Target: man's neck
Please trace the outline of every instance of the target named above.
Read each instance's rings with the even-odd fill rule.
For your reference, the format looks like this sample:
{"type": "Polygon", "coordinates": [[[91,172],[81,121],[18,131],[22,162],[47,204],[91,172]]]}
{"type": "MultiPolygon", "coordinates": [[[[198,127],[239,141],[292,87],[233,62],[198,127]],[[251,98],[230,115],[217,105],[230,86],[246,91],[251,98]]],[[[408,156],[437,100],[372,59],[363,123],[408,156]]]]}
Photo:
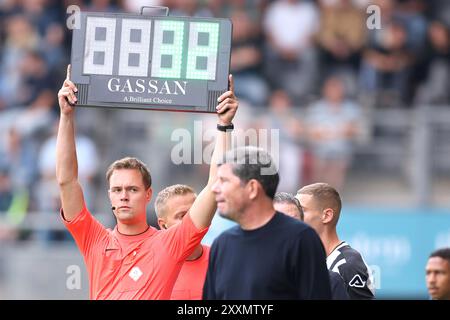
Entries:
{"type": "Polygon", "coordinates": [[[257,229],[265,225],[272,219],[275,214],[275,210],[273,207],[272,201],[268,201],[267,199],[259,201],[254,201],[245,211],[241,216],[238,222],[242,229],[247,230],[252,230],[257,229]]]}
{"type": "Polygon", "coordinates": [[[117,229],[120,234],[133,236],[131,235],[137,235],[141,234],[145,232],[149,229],[149,225],[144,221],[145,222],[134,224],[125,224],[118,222],[117,227],[119,228],[117,229]]]}
{"type": "Polygon", "coordinates": [[[341,242],[341,241],[338,237],[336,231],[334,231],[336,230],[328,232],[324,231],[323,233],[319,235],[321,239],[324,246],[326,253],[327,258],[332,252],[341,242]]]}
{"type": "Polygon", "coordinates": [[[194,250],[192,254],[185,260],[190,261],[192,261],[198,259],[202,256],[203,252],[203,248],[201,244],[199,244],[194,250]]]}

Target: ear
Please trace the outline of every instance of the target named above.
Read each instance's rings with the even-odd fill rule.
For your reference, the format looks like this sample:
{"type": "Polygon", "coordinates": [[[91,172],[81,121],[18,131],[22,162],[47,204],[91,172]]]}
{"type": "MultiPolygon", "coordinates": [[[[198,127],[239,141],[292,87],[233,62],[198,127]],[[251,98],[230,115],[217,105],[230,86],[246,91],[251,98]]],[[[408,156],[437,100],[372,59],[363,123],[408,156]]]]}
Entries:
{"type": "Polygon", "coordinates": [[[149,187],[146,192],[146,198],[147,202],[151,202],[150,201],[152,197],[152,194],[153,192],[151,187],[149,187]]]}
{"type": "Polygon", "coordinates": [[[248,191],[248,196],[250,200],[254,200],[258,196],[259,190],[260,187],[258,182],[254,179],[251,179],[247,184],[246,188],[248,191]]]}
{"type": "Polygon", "coordinates": [[[160,229],[162,230],[167,229],[166,227],[166,223],[164,219],[160,218],[158,218],[157,222],[160,229]]]}
{"type": "Polygon", "coordinates": [[[330,208],[327,208],[323,210],[321,220],[323,224],[327,224],[331,222],[333,220],[334,216],[334,210],[330,208]]]}

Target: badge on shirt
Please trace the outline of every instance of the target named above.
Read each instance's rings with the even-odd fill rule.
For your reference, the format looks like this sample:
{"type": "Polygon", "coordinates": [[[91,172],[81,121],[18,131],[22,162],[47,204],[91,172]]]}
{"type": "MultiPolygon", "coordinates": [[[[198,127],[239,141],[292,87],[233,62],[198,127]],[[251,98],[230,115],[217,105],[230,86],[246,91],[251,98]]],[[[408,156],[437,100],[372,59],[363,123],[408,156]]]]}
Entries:
{"type": "Polygon", "coordinates": [[[143,273],[138,266],[132,268],[128,275],[129,275],[130,279],[131,278],[136,282],[143,274],[143,273]]]}

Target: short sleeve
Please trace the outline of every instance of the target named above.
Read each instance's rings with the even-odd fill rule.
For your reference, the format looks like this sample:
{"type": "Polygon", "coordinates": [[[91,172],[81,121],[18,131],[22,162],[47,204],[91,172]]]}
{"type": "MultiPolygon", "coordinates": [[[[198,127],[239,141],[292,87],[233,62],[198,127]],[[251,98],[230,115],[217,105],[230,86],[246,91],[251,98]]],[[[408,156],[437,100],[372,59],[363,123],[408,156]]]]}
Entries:
{"type": "Polygon", "coordinates": [[[84,205],[82,211],[71,221],[67,221],[64,217],[63,211],[61,208],[60,215],[62,220],[68,230],[72,235],[80,251],[85,258],[89,257],[95,247],[101,243],[106,241],[109,233],[101,223],[96,220],[84,205]]]}

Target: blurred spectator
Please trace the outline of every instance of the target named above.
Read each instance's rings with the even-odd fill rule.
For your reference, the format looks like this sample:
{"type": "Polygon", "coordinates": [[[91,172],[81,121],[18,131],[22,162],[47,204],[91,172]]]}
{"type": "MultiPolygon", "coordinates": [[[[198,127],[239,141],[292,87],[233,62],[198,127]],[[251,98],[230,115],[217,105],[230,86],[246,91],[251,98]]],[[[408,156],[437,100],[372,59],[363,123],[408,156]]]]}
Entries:
{"type": "Polygon", "coordinates": [[[19,66],[26,55],[28,51],[37,49],[39,44],[39,35],[24,15],[16,15],[9,18],[6,22],[6,38],[0,54],[0,99],[4,101],[7,108],[17,104],[19,99],[22,95],[19,89],[21,79],[21,75],[19,66]]]}
{"type": "Polygon", "coordinates": [[[119,11],[119,8],[113,3],[116,1],[108,0],[90,0],[86,10],[88,11],[99,12],[114,12],[119,11]]]}
{"type": "Polygon", "coordinates": [[[303,180],[303,148],[301,144],[303,140],[303,127],[299,120],[299,115],[294,108],[294,103],[286,92],[282,90],[275,90],[270,97],[270,111],[267,117],[269,122],[266,126],[267,129],[279,129],[279,176],[280,174],[279,190],[294,192],[298,186],[302,184],[303,180]]]}
{"type": "Polygon", "coordinates": [[[381,10],[382,29],[369,29],[368,38],[368,43],[364,53],[360,73],[361,86],[364,92],[369,94],[382,95],[382,105],[386,105],[390,107],[395,106],[406,102],[408,85],[408,79],[410,72],[409,67],[412,65],[413,57],[407,46],[408,35],[404,25],[399,22],[395,17],[395,6],[396,2],[393,0],[377,0],[376,4],[380,6],[381,10]]]}
{"type": "Polygon", "coordinates": [[[261,76],[262,57],[262,53],[260,45],[261,41],[258,26],[251,20],[246,11],[238,10],[233,12],[231,17],[233,24],[232,49],[230,71],[234,76],[236,87],[236,94],[241,99],[247,99],[252,105],[260,107],[266,103],[268,91],[268,87],[265,81],[261,76]]]}
{"type": "Polygon", "coordinates": [[[286,90],[294,99],[297,103],[308,98],[311,93],[315,91],[315,86],[318,75],[317,53],[313,41],[313,37],[318,29],[319,23],[319,13],[314,3],[303,0],[280,0],[271,3],[267,9],[264,19],[264,28],[267,44],[266,48],[265,67],[266,76],[272,86],[280,87],[286,90]]]}
{"type": "Polygon", "coordinates": [[[424,0],[399,0],[398,16],[398,20],[404,25],[407,33],[407,44],[408,48],[414,52],[415,54],[419,54],[421,50],[423,50],[426,38],[427,26],[427,21],[425,15],[426,6],[424,0]]]}
{"type": "MultiPolygon", "coordinates": [[[[22,106],[26,107],[31,104],[36,100],[44,93],[49,92],[54,94],[53,89],[57,80],[59,80],[50,71],[42,53],[35,51],[30,51],[25,53],[19,65],[19,68],[21,72],[21,81],[18,88],[21,94],[18,103],[22,106]]],[[[52,107],[54,102],[49,102],[50,105],[45,107],[52,107]]],[[[42,108],[42,105],[38,106],[42,108]]]]}
{"type": "Polygon", "coordinates": [[[330,72],[334,73],[338,69],[344,69],[344,72],[351,73],[354,77],[359,67],[361,51],[365,42],[365,19],[364,12],[353,5],[352,0],[336,0],[330,4],[329,1],[322,0],[321,15],[321,23],[318,35],[318,40],[321,50],[321,66],[324,73],[330,72]]]}
{"type": "Polygon", "coordinates": [[[17,105],[7,112],[0,113],[0,123],[2,127],[0,130],[8,133],[5,143],[9,146],[7,149],[9,159],[15,159],[11,161],[15,179],[14,182],[19,188],[31,188],[36,180],[37,172],[36,162],[37,151],[42,141],[43,137],[51,124],[54,117],[52,110],[55,100],[54,90],[52,86],[52,78],[41,55],[36,52],[27,52],[20,63],[21,77],[20,87],[21,99],[21,106],[17,105]]]}
{"type": "Polygon", "coordinates": [[[323,181],[335,186],[336,190],[341,190],[345,182],[346,173],[352,157],[352,141],[357,137],[361,120],[360,107],[350,100],[347,100],[345,96],[345,89],[342,81],[337,77],[331,77],[326,80],[323,89],[323,98],[319,101],[311,106],[306,115],[306,130],[311,150],[313,171],[313,182],[323,181]]]}
{"type": "Polygon", "coordinates": [[[34,188],[37,178],[37,152],[42,140],[43,136],[52,122],[53,116],[51,111],[55,98],[55,93],[52,84],[53,79],[49,74],[45,62],[40,54],[34,51],[24,51],[22,59],[17,61],[20,78],[18,90],[22,103],[11,105],[10,108],[0,113],[0,132],[2,136],[0,143],[0,152],[3,160],[7,162],[10,175],[6,181],[10,184],[11,197],[7,213],[7,220],[14,225],[21,223],[28,210],[34,210],[32,199],[29,195],[34,188]]]}
{"type": "Polygon", "coordinates": [[[56,7],[51,3],[51,0],[27,0],[25,1],[21,1],[22,5],[23,13],[26,17],[32,24],[38,32],[41,38],[43,38],[47,32],[49,26],[58,22],[59,20],[59,14],[56,7]]]}
{"type": "Polygon", "coordinates": [[[450,27],[450,1],[436,0],[427,0],[427,9],[428,17],[432,19],[433,20],[439,20],[443,22],[447,27],[450,27]]]}
{"type": "Polygon", "coordinates": [[[13,200],[14,193],[13,192],[12,183],[10,178],[10,174],[6,166],[0,162],[0,240],[10,239],[15,238],[15,234],[14,229],[9,224],[9,219],[8,212],[11,207],[13,200]]]}
{"type": "Polygon", "coordinates": [[[424,81],[423,85],[418,89],[416,102],[420,104],[450,104],[450,31],[445,25],[437,21],[435,21],[430,24],[428,31],[428,40],[422,60],[417,69],[418,73],[415,78],[424,81]]]}
{"type": "Polygon", "coordinates": [[[63,66],[67,64],[68,58],[68,53],[64,45],[64,36],[65,38],[64,30],[62,24],[55,23],[48,26],[46,30],[45,38],[41,45],[40,49],[44,56],[49,69],[55,72],[57,72],[62,69],[64,69],[63,66]]]}
{"type": "Polygon", "coordinates": [[[12,184],[9,174],[8,170],[5,166],[0,164],[0,213],[2,213],[6,212],[9,208],[12,202],[13,195],[12,184]]]}
{"type": "Polygon", "coordinates": [[[20,166],[15,165],[13,156],[11,150],[15,148],[13,135],[10,132],[7,136],[7,140],[0,141],[0,240],[16,239],[19,233],[16,226],[22,222],[29,208],[29,199],[28,192],[17,181],[20,176],[20,171],[16,173],[15,169],[20,166]]]}
{"type": "Polygon", "coordinates": [[[195,0],[171,0],[172,7],[170,11],[169,10],[169,15],[176,16],[181,16],[202,17],[213,17],[213,13],[207,8],[199,5],[199,1],[195,0]]]}
{"type": "MultiPolygon", "coordinates": [[[[56,164],[55,160],[56,150],[56,138],[57,126],[55,125],[53,135],[46,140],[42,145],[39,151],[38,160],[38,166],[40,178],[39,184],[47,186],[42,188],[37,188],[38,193],[43,193],[38,198],[38,209],[48,211],[59,211],[60,206],[59,201],[59,194],[57,188],[55,173],[56,164]],[[52,196],[51,189],[55,189],[56,201],[51,200],[52,196]]],[[[99,164],[99,154],[95,142],[87,136],[77,133],[76,141],[78,160],[78,177],[81,184],[86,191],[85,198],[86,203],[92,207],[95,197],[91,196],[95,193],[92,191],[94,179],[96,175],[99,164]]]]}
{"type": "MultiPolygon", "coordinates": [[[[34,195],[37,201],[37,210],[48,217],[58,214],[60,208],[59,191],[55,174],[56,162],[55,158],[56,154],[56,142],[57,122],[54,126],[54,133],[42,145],[38,154],[38,160],[39,180],[35,189],[36,194],[34,195]]],[[[80,182],[83,187],[85,200],[87,205],[94,207],[93,202],[95,198],[94,185],[94,179],[96,175],[99,164],[99,156],[96,145],[90,138],[81,134],[77,134],[76,141],[78,160],[78,177],[80,182]]],[[[57,237],[56,233],[47,230],[40,233],[38,237],[43,241],[53,240],[57,237]]],[[[68,235],[66,231],[63,232],[68,235]]]]}
{"type": "Polygon", "coordinates": [[[13,125],[10,130],[10,136],[12,148],[10,149],[12,153],[11,157],[15,158],[14,165],[15,169],[14,171],[20,182],[17,184],[30,189],[36,180],[37,173],[37,169],[36,165],[37,161],[37,151],[42,141],[43,136],[51,124],[54,117],[49,111],[54,101],[54,94],[49,91],[43,91],[29,107],[29,108],[18,114],[13,125]]]}
{"type": "Polygon", "coordinates": [[[235,11],[245,11],[253,23],[257,23],[260,24],[264,10],[268,0],[212,0],[207,0],[208,4],[208,7],[213,8],[218,13],[218,17],[231,17],[235,11]]]}

